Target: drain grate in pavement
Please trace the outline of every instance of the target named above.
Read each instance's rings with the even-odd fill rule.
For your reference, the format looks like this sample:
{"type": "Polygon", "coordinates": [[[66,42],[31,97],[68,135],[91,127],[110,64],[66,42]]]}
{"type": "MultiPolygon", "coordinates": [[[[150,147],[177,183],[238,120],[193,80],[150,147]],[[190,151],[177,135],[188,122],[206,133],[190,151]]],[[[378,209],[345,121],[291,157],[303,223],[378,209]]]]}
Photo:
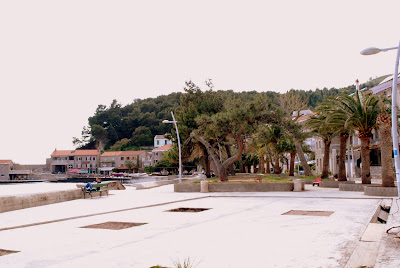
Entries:
{"type": "Polygon", "coordinates": [[[167,210],[167,212],[201,212],[207,210],[209,210],[209,208],[190,208],[180,207],[182,208],[170,209],[172,210],[167,210]]]}
{"type": "Polygon", "coordinates": [[[329,216],[335,212],[331,211],[313,211],[295,210],[291,210],[287,212],[282,214],[283,215],[297,215],[314,216],[329,216]]]}
{"type": "Polygon", "coordinates": [[[118,222],[108,221],[110,222],[105,222],[103,223],[85,226],[81,227],[82,228],[89,228],[102,229],[119,230],[143,225],[148,223],[142,223],[124,222],[118,222]]]}
{"type": "Polygon", "coordinates": [[[1,256],[14,253],[18,253],[20,251],[16,251],[10,250],[0,249],[0,256],[1,256]]]}

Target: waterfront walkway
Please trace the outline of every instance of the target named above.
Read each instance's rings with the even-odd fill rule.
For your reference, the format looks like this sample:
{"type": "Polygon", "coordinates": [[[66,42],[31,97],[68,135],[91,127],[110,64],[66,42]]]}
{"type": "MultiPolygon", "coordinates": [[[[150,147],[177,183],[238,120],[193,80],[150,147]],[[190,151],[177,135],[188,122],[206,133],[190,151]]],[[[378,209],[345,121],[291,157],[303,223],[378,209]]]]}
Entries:
{"type": "MultiPolygon", "coordinates": [[[[389,221],[384,230],[372,233],[376,240],[366,245],[362,240],[369,231],[370,222],[383,198],[364,196],[362,192],[342,192],[337,189],[320,188],[307,185],[305,192],[229,193],[173,193],[173,184],[140,191],[131,186],[122,191],[111,191],[109,197],[76,200],[8,212],[0,213],[0,249],[20,251],[16,253],[0,256],[0,267],[149,267],[157,265],[174,268],[173,261],[189,259],[199,268],[246,267],[352,267],[361,251],[366,264],[373,261],[376,267],[400,267],[399,246],[396,230],[388,235],[384,231],[391,226],[400,225],[400,218],[397,203],[393,204],[389,221]],[[167,212],[180,207],[209,209],[201,212],[167,212]],[[288,215],[284,213],[298,210],[316,212],[311,215],[288,215]],[[146,224],[123,229],[115,229],[129,223],[146,224]],[[321,214],[334,212],[329,216],[321,214]],[[316,211],[324,212],[319,215],[316,211]]],[[[62,189],[71,185],[56,184],[62,189]]]]}

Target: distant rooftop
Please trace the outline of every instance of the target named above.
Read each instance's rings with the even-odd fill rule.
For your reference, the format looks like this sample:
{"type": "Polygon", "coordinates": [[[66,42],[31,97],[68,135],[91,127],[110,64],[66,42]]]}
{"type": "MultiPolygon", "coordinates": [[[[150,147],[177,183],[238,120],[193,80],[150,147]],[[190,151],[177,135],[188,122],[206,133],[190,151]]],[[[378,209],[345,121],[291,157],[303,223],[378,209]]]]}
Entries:
{"type": "Polygon", "coordinates": [[[91,149],[87,150],[54,150],[54,152],[50,155],[53,156],[98,156],[100,151],[96,149],[91,149]]]}

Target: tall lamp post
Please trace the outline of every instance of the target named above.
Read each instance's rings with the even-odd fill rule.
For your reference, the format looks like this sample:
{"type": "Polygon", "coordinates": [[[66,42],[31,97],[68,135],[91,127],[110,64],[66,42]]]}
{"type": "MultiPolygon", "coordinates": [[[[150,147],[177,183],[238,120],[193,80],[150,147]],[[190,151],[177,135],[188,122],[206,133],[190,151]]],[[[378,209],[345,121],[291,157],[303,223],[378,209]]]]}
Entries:
{"type": "Polygon", "coordinates": [[[162,123],[173,123],[175,126],[175,130],[176,128],[178,142],[179,158],[179,183],[181,183],[182,179],[182,168],[181,153],[181,149],[179,133],[177,125],[177,121],[176,121],[173,113],[171,110],[171,116],[172,114],[173,121],[167,120],[163,120],[162,123]]]}
{"type": "Polygon", "coordinates": [[[392,93],[391,115],[392,119],[392,132],[393,148],[395,164],[396,176],[398,192],[398,196],[400,199],[400,168],[399,147],[398,143],[397,122],[397,109],[396,105],[397,99],[397,81],[399,64],[400,50],[400,41],[398,47],[384,48],[380,49],[380,48],[371,47],[361,51],[361,55],[371,55],[376,54],[380,52],[385,52],[385,51],[397,49],[397,55],[395,63],[395,68],[393,76],[392,93]]]}

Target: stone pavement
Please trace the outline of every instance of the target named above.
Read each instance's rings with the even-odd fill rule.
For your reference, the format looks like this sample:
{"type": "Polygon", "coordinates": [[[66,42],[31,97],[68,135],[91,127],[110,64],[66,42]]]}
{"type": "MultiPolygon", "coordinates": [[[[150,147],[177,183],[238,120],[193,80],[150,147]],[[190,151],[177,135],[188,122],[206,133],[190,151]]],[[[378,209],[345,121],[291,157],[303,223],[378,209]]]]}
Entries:
{"type": "MultiPolygon", "coordinates": [[[[344,267],[350,267],[349,262],[378,207],[382,198],[367,197],[360,192],[342,192],[337,189],[320,188],[307,185],[305,192],[231,193],[173,193],[173,184],[145,190],[136,190],[132,186],[123,191],[111,191],[109,197],[77,200],[8,212],[0,213],[0,249],[20,251],[0,257],[0,267],[150,267],[155,265],[174,267],[173,262],[188,258],[196,264],[198,268],[229,267],[344,267]],[[109,222],[147,223],[144,225],[118,230],[81,227],[109,222]],[[282,215],[290,210],[319,211],[330,211],[334,213],[329,216],[282,215]],[[166,212],[179,207],[202,208],[210,209],[200,212],[166,212]]],[[[390,234],[378,234],[380,245],[375,267],[400,267],[399,246],[399,239],[395,238],[399,229],[394,228],[390,234]]],[[[387,227],[400,225],[399,212],[389,217],[387,227]]],[[[397,211],[396,202],[392,208],[392,213],[397,211]]],[[[374,253],[366,251],[366,256],[374,253]]],[[[60,188],[70,187],[61,184],[60,188]]]]}

